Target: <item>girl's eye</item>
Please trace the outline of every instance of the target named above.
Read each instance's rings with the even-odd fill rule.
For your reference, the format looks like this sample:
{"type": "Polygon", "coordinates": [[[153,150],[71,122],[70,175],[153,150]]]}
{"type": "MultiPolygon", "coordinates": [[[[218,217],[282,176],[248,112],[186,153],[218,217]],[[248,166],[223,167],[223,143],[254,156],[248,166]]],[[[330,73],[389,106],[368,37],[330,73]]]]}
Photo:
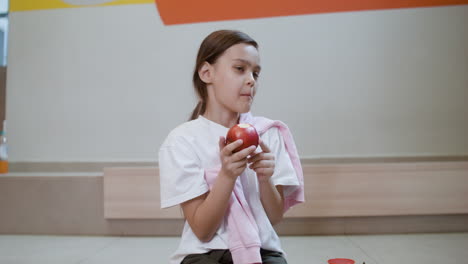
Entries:
{"type": "Polygon", "coordinates": [[[256,80],[257,78],[258,80],[259,74],[258,72],[254,72],[253,75],[253,76],[256,80]]]}
{"type": "Polygon", "coordinates": [[[244,68],[240,66],[236,66],[238,67],[235,67],[238,71],[243,72],[244,70],[244,68]]]}

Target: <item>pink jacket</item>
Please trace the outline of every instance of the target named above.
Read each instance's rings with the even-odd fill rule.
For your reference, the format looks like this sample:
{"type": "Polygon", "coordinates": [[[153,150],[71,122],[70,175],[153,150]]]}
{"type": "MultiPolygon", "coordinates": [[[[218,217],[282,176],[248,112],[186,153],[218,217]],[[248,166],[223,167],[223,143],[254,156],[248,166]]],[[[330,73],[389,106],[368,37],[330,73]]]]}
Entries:
{"type": "MultiPolygon", "coordinates": [[[[258,228],[248,203],[247,204],[240,181],[236,181],[229,203],[228,211],[226,216],[227,226],[229,237],[228,246],[235,264],[239,264],[262,263],[260,249],[261,245],[258,228]]],[[[293,165],[300,184],[299,186],[285,186],[285,188],[293,188],[295,189],[291,194],[284,198],[284,212],[294,205],[298,203],[304,202],[304,184],[303,173],[298,153],[292,136],[287,126],[280,121],[276,121],[261,117],[253,117],[250,113],[240,115],[240,123],[248,123],[254,126],[260,136],[273,126],[278,128],[285,142],[285,146],[293,165]]],[[[220,168],[211,169],[205,170],[205,178],[211,188],[219,172],[220,168]]]]}

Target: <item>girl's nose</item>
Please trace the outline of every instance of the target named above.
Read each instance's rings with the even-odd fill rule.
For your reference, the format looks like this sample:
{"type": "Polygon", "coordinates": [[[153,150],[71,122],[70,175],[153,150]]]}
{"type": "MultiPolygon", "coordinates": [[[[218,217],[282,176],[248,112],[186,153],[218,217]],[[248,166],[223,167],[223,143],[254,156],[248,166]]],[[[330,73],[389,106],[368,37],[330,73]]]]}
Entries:
{"type": "Polygon", "coordinates": [[[253,87],[254,86],[256,81],[253,75],[253,73],[248,75],[247,84],[253,87]]]}

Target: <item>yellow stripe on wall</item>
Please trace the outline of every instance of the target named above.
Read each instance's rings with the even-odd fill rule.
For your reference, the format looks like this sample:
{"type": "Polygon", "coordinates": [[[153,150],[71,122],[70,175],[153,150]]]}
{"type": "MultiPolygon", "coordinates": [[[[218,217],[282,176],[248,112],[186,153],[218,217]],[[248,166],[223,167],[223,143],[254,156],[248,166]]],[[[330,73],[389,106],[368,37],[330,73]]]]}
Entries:
{"type": "MultiPolygon", "coordinates": [[[[72,0],[67,1],[59,0],[10,0],[10,12],[22,11],[41,10],[47,9],[70,8],[86,7],[97,6],[107,6],[120,5],[139,4],[154,3],[154,0],[107,0],[109,1],[98,0],[94,1],[98,4],[90,4],[85,5],[75,4],[69,4],[75,2],[72,0]]],[[[92,0],[87,3],[92,3],[92,0]]]]}

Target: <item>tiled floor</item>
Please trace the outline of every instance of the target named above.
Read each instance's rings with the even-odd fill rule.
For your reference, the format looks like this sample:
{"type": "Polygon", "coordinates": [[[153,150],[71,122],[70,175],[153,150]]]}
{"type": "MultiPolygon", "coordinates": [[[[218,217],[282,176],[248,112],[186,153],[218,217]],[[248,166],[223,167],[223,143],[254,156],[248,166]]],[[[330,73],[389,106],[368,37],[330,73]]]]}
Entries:
{"type": "MultiPolygon", "coordinates": [[[[348,236],[318,236],[296,237],[282,237],[283,248],[288,254],[288,264],[326,264],[328,259],[340,257],[354,259],[357,264],[415,264],[460,264],[468,263],[468,233],[453,233],[449,234],[424,234],[390,235],[348,236]]],[[[41,236],[19,235],[0,235],[0,264],[96,264],[118,264],[122,263],[153,264],[167,263],[168,257],[177,246],[179,239],[175,237],[95,237],[73,236],[41,236]]]]}

